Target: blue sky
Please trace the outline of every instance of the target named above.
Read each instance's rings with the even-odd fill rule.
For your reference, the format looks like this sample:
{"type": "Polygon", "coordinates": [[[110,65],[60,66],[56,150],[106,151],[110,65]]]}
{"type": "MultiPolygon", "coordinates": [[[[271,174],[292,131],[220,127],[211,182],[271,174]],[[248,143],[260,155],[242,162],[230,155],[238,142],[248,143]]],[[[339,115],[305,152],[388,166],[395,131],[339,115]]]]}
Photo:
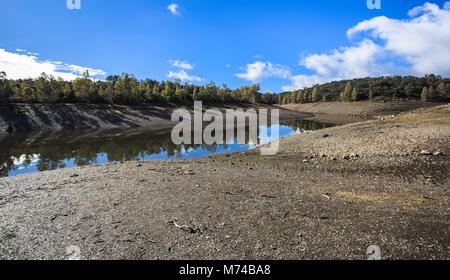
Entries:
{"type": "MultiPolygon", "coordinates": [[[[220,85],[224,83],[232,88],[253,83],[260,83],[263,91],[268,90],[277,92],[335,79],[384,74],[407,74],[420,75],[431,71],[444,75],[450,73],[449,66],[433,64],[444,59],[450,66],[450,57],[445,49],[450,49],[448,38],[450,5],[444,1],[429,1],[437,6],[423,6],[426,1],[406,0],[381,0],[381,10],[368,10],[365,0],[266,1],[234,0],[180,0],[176,1],[156,0],[151,1],[137,0],[121,1],[111,0],[81,0],[81,10],[71,10],[66,8],[66,0],[0,0],[0,51],[0,70],[11,67],[11,76],[28,75],[26,55],[51,70],[56,65],[56,71],[76,73],[79,66],[99,69],[98,73],[119,74],[123,72],[134,73],[137,78],[150,78],[158,80],[180,77],[187,82],[202,83],[213,81],[220,85]],[[428,32],[433,41],[419,49],[406,50],[395,38],[416,32],[420,34],[428,32]],[[349,37],[347,31],[366,20],[374,20],[366,24],[361,24],[349,37]],[[440,59],[430,57],[432,52],[443,53],[440,59]],[[381,22],[372,19],[385,15],[386,20],[381,22]],[[407,15],[414,7],[418,11],[413,15],[407,15]],[[419,65],[418,60],[427,61],[426,65],[419,65]],[[178,5],[172,11],[168,7],[172,4],[178,5]]],[[[419,39],[406,37],[404,41],[419,39]]]]}

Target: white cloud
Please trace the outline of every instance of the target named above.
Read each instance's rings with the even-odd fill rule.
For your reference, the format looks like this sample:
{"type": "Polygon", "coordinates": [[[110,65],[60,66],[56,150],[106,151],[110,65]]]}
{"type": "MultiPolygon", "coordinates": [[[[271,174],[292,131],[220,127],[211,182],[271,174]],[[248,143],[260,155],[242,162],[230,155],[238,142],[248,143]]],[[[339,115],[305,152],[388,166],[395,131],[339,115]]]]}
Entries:
{"type": "Polygon", "coordinates": [[[168,75],[169,79],[170,78],[178,79],[182,81],[199,82],[203,81],[204,80],[196,76],[192,76],[187,73],[186,71],[182,70],[181,70],[177,72],[170,71],[168,75]]]}
{"type": "Polygon", "coordinates": [[[179,6],[177,4],[173,3],[166,8],[174,15],[180,15],[180,13],[178,11],[179,6]]]}
{"type": "Polygon", "coordinates": [[[264,79],[272,77],[284,78],[288,78],[291,74],[289,69],[285,66],[279,65],[277,64],[275,65],[270,62],[258,61],[252,64],[247,64],[247,68],[245,73],[234,74],[238,77],[252,82],[257,83],[264,79]]]}
{"type": "Polygon", "coordinates": [[[232,66],[230,64],[226,64],[226,67],[229,68],[232,66]]]}
{"type": "Polygon", "coordinates": [[[444,9],[449,10],[450,10],[450,1],[448,1],[444,3],[444,9]]]}
{"type": "Polygon", "coordinates": [[[446,74],[450,74],[450,17],[449,2],[446,2],[447,9],[440,9],[438,5],[426,3],[422,6],[417,7],[408,12],[411,18],[407,20],[400,20],[390,19],[386,17],[377,17],[370,20],[364,21],[347,31],[349,37],[362,32],[369,32],[371,37],[384,40],[384,49],[402,58],[411,65],[412,74],[422,75],[427,73],[446,74]]]}
{"type": "Polygon", "coordinates": [[[291,84],[284,86],[282,90],[294,90],[319,83],[323,83],[335,80],[348,79],[371,76],[394,75],[412,75],[421,76],[428,73],[432,73],[446,76],[450,75],[450,2],[446,2],[441,10],[438,5],[427,3],[411,10],[408,14],[410,18],[404,20],[392,19],[382,16],[363,21],[347,31],[349,39],[354,39],[358,36],[362,37],[352,47],[342,47],[325,54],[312,54],[300,61],[300,65],[311,71],[311,75],[300,75],[290,76],[291,84]]]}
{"type": "Polygon", "coordinates": [[[36,78],[44,72],[55,77],[60,77],[65,80],[73,80],[79,76],[85,71],[88,70],[91,76],[103,76],[107,74],[102,70],[68,64],[57,61],[46,60],[46,61],[41,60],[35,55],[12,53],[0,48],[0,71],[5,71],[8,79],[15,79],[36,78]]]}
{"type": "Polygon", "coordinates": [[[189,63],[185,60],[186,61],[174,60],[176,61],[170,60],[169,59],[170,64],[171,62],[173,66],[188,70],[192,70],[194,67],[193,65],[189,63]]]}
{"type": "Polygon", "coordinates": [[[26,52],[26,50],[17,48],[16,51],[19,52],[26,52]]]}

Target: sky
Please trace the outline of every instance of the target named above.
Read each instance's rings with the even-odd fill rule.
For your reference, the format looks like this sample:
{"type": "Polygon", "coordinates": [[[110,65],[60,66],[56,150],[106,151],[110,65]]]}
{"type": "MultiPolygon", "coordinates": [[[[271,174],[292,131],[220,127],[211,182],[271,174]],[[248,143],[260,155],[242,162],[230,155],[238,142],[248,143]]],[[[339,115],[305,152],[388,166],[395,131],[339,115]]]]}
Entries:
{"type": "Polygon", "coordinates": [[[104,79],[107,75],[131,73],[139,79],[172,80],[179,79],[186,83],[203,84],[213,81],[218,85],[226,84],[230,88],[259,83],[262,91],[281,92],[336,80],[385,75],[422,75],[432,73],[448,77],[450,73],[450,1],[380,0],[381,9],[368,9],[367,0],[317,0],[313,1],[287,0],[268,1],[264,0],[80,0],[80,9],[75,5],[68,5],[66,0],[0,0],[0,71],[5,71],[8,78],[35,78],[43,72],[71,81],[87,69],[96,79],[104,79]]]}

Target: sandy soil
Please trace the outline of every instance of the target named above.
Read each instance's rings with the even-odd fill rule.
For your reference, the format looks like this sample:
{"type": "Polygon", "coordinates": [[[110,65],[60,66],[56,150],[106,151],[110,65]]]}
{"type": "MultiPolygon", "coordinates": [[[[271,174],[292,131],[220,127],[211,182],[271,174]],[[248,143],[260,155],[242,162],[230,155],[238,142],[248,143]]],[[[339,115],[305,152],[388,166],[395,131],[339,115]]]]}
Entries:
{"type": "Polygon", "coordinates": [[[382,259],[450,259],[449,234],[450,104],[346,125],[285,138],[280,141],[280,153],[274,156],[261,156],[257,150],[236,154],[189,160],[131,162],[58,170],[0,179],[0,259],[67,259],[67,246],[79,246],[83,259],[367,259],[366,250],[370,245],[380,246],[382,259]],[[423,149],[440,155],[421,155],[423,149]]]}

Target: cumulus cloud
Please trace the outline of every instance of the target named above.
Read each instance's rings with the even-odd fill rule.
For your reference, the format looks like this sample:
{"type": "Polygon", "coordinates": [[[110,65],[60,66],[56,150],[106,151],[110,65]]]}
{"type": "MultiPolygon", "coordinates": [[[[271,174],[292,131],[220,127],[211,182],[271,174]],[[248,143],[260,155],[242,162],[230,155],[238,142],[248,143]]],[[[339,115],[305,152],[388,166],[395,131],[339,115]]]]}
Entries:
{"type": "Polygon", "coordinates": [[[185,71],[183,70],[181,70],[177,72],[170,71],[168,75],[169,79],[170,78],[178,79],[184,82],[186,81],[193,82],[200,82],[204,80],[196,76],[190,75],[185,71]]]}
{"type": "Polygon", "coordinates": [[[234,74],[238,77],[252,82],[257,83],[267,78],[274,77],[283,78],[287,78],[291,75],[288,67],[277,64],[275,65],[270,62],[257,61],[257,62],[251,64],[247,64],[245,73],[234,74]]]}
{"type": "Polygon", "coordinates": [[[67,64],[59,61],[44,60],[40,60],[37,55],[33,53],[21,54],[10,52],[0,48],[0,71],[5,71],[9,79],[17,79],[36,78],[44,72],[55,77],[59,77],[65,80],[73,80],[83,74],[87,69],[92,77],[107,75],[103,70],[80,66],[71,64],[67,64]]]}
{"type": "Polygon", "coordinates": [[[176,61],[170,60],[169,59],[170,64],[171,62],[173,66],[187,70],[191,70],[195,67],[193,65],[189,63],[185,60],[186,61],[174,60],[176,61]]]}
{"type": "Polygon", "coordinates": [[[308,75],[294,75],[289,77],[291,84],[284,86],[282,90],[294,90],[319,83],[323,83],[335,80],[372,76],[393,75],[412,75],[421,76],[428,73],[432,73],[446,76],[450,75],[450,2],[446,2],[442,9],[436,4],[426,3],[409,11],[409,18],[403,20],[393,19],[383,16],[373,18],[359,23],[347,31],[347,36],[351,39],[359,39],[352,47],[342,47],[325,54],[311,54],[300,61],[300,65],[312,72],[308,75]]]}
{"type": "Polygon", "coordinates": [[[178,4],[173,3],[166,8],[174,15],[180,15],[179,11],[178,10],[179,7],[178,4]]]}

